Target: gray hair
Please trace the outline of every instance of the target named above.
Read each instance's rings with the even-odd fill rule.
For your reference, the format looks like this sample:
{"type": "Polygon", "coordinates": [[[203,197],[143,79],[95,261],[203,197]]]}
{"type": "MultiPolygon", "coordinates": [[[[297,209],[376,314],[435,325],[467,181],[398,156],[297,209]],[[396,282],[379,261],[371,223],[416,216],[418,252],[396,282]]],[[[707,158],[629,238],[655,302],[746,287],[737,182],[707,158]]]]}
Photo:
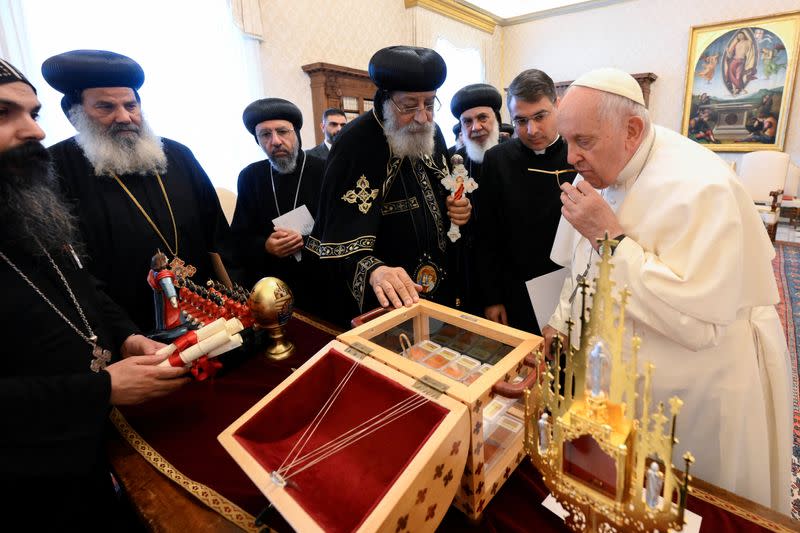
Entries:
{"type": "Polygon", "coordinates": [[[512,81],[508,88],[507,99],[507,104],[510,108],[510,101],[514,98],[528,102],[536,102],[543,97],[547,97],[554,104],[557,98],[553,80],[545,72],[535,69],[528,69],[517,75],[512,81]]]}

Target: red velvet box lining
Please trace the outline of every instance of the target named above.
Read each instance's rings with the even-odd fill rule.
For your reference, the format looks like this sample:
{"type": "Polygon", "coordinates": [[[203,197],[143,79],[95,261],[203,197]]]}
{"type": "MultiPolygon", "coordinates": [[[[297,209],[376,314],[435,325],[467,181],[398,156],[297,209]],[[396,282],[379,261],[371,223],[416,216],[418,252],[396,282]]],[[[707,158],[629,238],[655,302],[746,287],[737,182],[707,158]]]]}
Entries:
{"type": "Polygon", "coordinates": [[[617,476],[615,460],[601,449],[598,443],[589,435],[583,435],[571,441],[563,443],[563,471],[612,498],[616,498],[616,480],[617,476]]]}
{"type": "MultiPolygon", "coordinates": [[[[446,409],[433,402],[429,402],[291,478],[285,490],[325,530],[342,532],[356,529],[382,498],[448,413],[446,409]]],[[[330,351],[243,425],[233,436],[269,473],[276,470],[353,364],[352,360],[334,350],[330,351]]],[[[368,419],[416,393],[363,366],[359,366],[305,447],[303,454],[312,451],[368,419]]]]}

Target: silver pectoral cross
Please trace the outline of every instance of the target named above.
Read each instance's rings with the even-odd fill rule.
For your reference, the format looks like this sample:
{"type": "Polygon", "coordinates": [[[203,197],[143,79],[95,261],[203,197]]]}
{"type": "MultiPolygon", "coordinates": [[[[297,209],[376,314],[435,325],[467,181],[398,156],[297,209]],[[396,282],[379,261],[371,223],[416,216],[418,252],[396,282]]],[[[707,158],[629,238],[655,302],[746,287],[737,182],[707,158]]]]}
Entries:
{"type": "Polygon", "coordinates": [[[94,372],[98,372],[106,368],[107,364],[111,361],[112,353],[108,350],[104,349],[96,344],[96,341],[93,341],[92,355],[93,359],[90,364],[90,369],[94,372]]]}

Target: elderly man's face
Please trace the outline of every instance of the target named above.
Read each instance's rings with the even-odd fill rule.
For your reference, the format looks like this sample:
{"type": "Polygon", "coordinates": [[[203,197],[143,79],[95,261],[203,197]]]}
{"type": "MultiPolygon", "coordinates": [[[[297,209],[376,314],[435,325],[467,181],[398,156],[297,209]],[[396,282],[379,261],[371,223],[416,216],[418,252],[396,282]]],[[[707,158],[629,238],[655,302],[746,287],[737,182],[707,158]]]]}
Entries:
{"type": "Polygon", "coordinates": [[[106,88],[86,88],[82,95],[82,103],[85,113],[92,121],[100,126],[111,136],[116,139],[127,139],[139,137],[142,123],[142,117],[140,105],[135,96],[133,89],[125,87],[106,88]]]}
{"type": "Polygon", "coordinates": [[[398,127],[402,128],[414,122],[420,124],[433,123],[436,91],[420,92],[408,92],[398,91],[391,94],[389,99],[393,105],[390,106],[395,116],[398,127]]]}
{"type": "Polygon", "coordinates": [[[634,141],[639,140],[630,138],[627,122],[618,120],[604,121],[600,111],[601,91],[575,86],[563,98],[559,109],[558,130],[568,146],[568,162],[594,187],[598,189],[605,188],[613,184],[635,150],[634,141]]]}
{"type": "Polygon", "coordinates": [[[347,122],[345,115],[340,115],[332,114],[325,118],[321,126],[325,138],[328,142],[332,142],[347,122]]]}
{"type": "Polygon", "coordinates": [[[4,152],[10,149],[15,148],[30,141],[40,141],[44,139],[45,134],[36,121],[41,106],[36,95],[30,86],[22,82],[15,82],[0,85],[0,152],[4,152]]]}
{"type": "Polygon", "coordinates": [[[291,159],[297,140],[297,135],[291,122],[284,120],[276,120],[263,121],[256,126],[255,131],[259,144],[267,155],[270,161],[283,160],[287,161],[291,159]]]}
{"type": "Polygon", "coordinates": [[[479,106],[467,110],[462,113],[460,119],[462,126],[462,134],[465,134],[468,138],[482,146],[484,146],[489,139],[490,133],[494,132],[499,126],[493,108],[486,106],[479,106]]]}
{"type": "Polygon", "coordinates": [[[557,137],[557,119],[558,111],[557,106],[558,100],[554,104],[545,95],[535,102],[530,102],[512,97],[509,103],[509,110],[518,137],[525,146],[532,150],[545,150],[557,137]]]}

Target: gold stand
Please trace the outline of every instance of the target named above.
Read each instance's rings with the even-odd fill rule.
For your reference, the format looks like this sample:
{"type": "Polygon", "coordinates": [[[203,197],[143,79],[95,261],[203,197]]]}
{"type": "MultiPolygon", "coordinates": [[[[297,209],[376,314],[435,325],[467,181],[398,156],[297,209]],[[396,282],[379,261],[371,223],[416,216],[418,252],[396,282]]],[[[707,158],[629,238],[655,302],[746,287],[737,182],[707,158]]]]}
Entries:
{"type": "Polygon", "coordinates": [[[269,344],[264,353],[267,358],[277,361],[285,359],[291,356],[294,352],[295,347],[293,343],[286,338],[282,327],[275,327],[273,328],[264,328],[267,330],[269,337],[269,344]]]}

